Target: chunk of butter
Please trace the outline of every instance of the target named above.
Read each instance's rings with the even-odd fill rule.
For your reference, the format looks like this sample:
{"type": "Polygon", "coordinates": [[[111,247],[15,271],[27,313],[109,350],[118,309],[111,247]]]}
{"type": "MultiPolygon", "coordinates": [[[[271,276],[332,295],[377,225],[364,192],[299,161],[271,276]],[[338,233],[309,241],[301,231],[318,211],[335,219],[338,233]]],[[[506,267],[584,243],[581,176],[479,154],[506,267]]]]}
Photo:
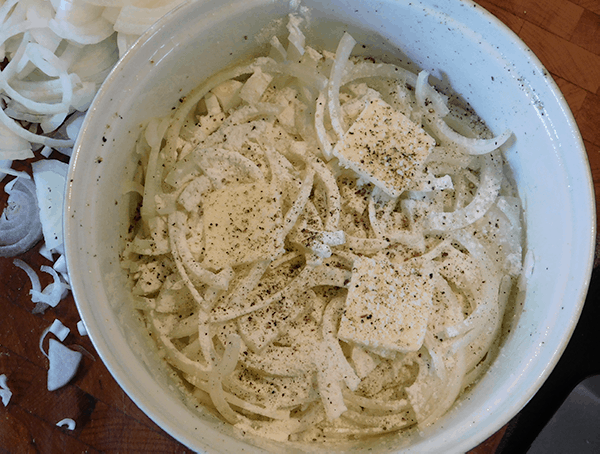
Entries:
{"type": "Polygon", "coordinates": [[[354,262],[345,308],[340,323],[338,338],[345,341],[353,342],[377,353],[406,352],[419,350],[423,342],[431,309],[431,303],[433,292],[433,280],[430,274],[423,273],[417,266],[393,263],[386,259],[376,259],[361,257],[354,262]]]}
{"type": "Polygon", "coordinates": [[[283,252],[282,218],[280,196],[270,185],[263,182],[235,185],[229,185],[206,195],[203,203],[205,240],[205,264],[216,269],[252,262],[258,260],[272,259],[283,252]]]}
{"type": "Polygon", "coordinates": [[[353,170],[362,178],[374,184],[393,197],[399,196],[408,185],[413,177],[420,172],[426,159],[435,145],[435,140],[416,123],[380,99],[375,99],[370,101],[333,150],[333,155],[338,158],[342,166],[353,170]]]}

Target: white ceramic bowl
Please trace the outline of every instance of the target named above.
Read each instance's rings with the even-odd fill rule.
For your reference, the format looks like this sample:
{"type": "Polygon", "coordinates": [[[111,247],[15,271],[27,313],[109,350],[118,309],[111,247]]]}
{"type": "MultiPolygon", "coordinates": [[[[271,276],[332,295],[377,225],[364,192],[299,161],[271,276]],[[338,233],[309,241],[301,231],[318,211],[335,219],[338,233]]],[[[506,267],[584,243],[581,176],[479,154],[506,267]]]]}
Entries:
{"type": "MultiPolygon", "coordinates": [[[[392,437],[361,444],[357,451],[460,452],[472,448],[497,431],[526,404],[547,377],[563,351],[578,318],[583,303],[592,266],[595,231],[594,199],[587,157],[576,125],[561,93],[536,57],[511,31],[483,9],[468,0],[317,0],[306,0],[301,3],[310,8],[314,31],[308,38],[315,45],[333,50],[345,28],[360,42],[412,61],[412,66],[430,71],[443,88],[449,85],[466,99],[496,134],[509,127],[518,139],[506,152],[525,207],[527,246],[535,260],[522,313],[490,371],[443,419],[437,428],[425,438],[414,437],[406,447],[392,437]]],[[[261,449],[284,450],[273,442],[253,447],[233,437],[230,428],[209,415],[199,416],[185,406],[143,335],[135,329],[136,321],[127,307],[129,299],[117,256],[122,246],[119,234],[126,228],[128,212],[121,194],[121,183],[132,171],[131,152],[143,119],[168,113],[180,98],[208,76],[236,60],[260,50],[255,37],[275,19],[283,17],[299,2],[268,0],[212,1],[187,2],[154,26],[128,52],[107,79],[91,107],[78,140],[70,168],[65,224],[68,265],[75,299],[90,336],[103,361],[131,398],[160,426],[184,444],[198,451],[223,452],[253,452],[261,449]]]]}

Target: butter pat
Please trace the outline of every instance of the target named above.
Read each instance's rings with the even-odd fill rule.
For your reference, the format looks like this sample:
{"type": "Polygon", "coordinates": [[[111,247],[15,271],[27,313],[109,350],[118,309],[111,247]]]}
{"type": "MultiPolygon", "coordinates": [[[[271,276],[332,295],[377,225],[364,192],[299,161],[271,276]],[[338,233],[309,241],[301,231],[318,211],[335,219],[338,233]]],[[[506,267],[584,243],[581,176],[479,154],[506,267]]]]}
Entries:
{"type": "Polygon", "coordinates": [[[421,127],[380,99],[373,99],[361,113],[333,150],[333,155],[338,158],[342,166],[352,169],[361,177],[379,187],[393,198],[399,196],[408,185],[415,175],[420,174],[424,163],[435,143],[434,139],[424,131],[421,127]]]}
{"type": "Polygon", "coordinates": [[[217,269],[252,262],[258,260],[273,259],[283,251],[282,218],[279,193],[266,183],[258,182],[248,184],[228,185],[223,188],[207,194],[203,203],[205,240],[205,265],[217,269]]]}
{"type": "Polygon", "coordinates": [[[342,340],[355,343],[375,352],[384,354],[415,351],[421,347],[425,334],[430,313],[433,290],[433,279],[412,264],[399,265],[384,259],[379,260],[363,257],[354,262],[345,308],[337,336],[342,340]]]}

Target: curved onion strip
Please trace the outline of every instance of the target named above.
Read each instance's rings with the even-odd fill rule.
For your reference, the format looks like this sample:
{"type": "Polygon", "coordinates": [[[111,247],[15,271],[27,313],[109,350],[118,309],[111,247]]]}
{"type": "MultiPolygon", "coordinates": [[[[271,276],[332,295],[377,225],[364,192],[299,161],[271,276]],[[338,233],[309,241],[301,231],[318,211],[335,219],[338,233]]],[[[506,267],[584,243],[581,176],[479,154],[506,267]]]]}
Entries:
{"type": "Polygon", "coordinates": [[[396,400],[379,400],[375,398],[371,398],[358,395],[347,390],[342,390],[344,398],[347,402],[366,409],[399,412],[405,411],[409,408],[409,404],[406,399],[396,400]]]}
{"type": "Polygon", "coordinates": [[[112,36],[99,43],[85,46],[79,53],[75,45],[68,46],[67,49],[71,55],[61,55],[61,61],[64,57],[65,62],[71,60],[68,69],[70,73],[75,73],[80,77],[81,81],[88,81],[100,84],[106,76],[118,59],[118,51],[116,43],[116,37],[112,36]]]}
{"type": "Polygon", "coordinates": [[[26,272],[31,282],[32,290],[41,291],[41,284],[39,278],[31,266],[30,266],[21,259],[14,259],[13,264],[21,269],[26,272]]]}
{"type": "Polygon", "coordinates": [[[167,145],[165,148],[165,154],[171,155],[173,151],[181,130],[186,118],[191,110],[196,107],[197,103],[211,90],[223,82],[245,74],[253,73],[257,65],[250,64],[229,69],[216,74],[210,77],[202,84],[187,95],[182,103],[178,107],[174,113],[165,137],[167,145]]]}
{"type": "Polygon", "coordinates": [[[30,290],[30,294],[33,302],[38,302],[46,304],[54,308],[61,300],[65,291],[68,287],[62,282],[57,272],[51,267],[42,264],[40,270],[52,275],[54,282],[50,284],[42,291],[30,290]]]}
{"type": "Polygon", "coordinates": [[[319,159],[315,157],[309,157],[309,165],[315,170],[317,178],[320,179],[324,186],[327,196],[327,200],[328,206],[325,215],[325,222],[324,229],[330,231],[336,231],[338,226],[341,212],[341,196],[334,176],[329,168],[319,159]]]}
{"type": "Polygon", "coordinates": [[[30,42],[26,47],[24,57],[45,74],[50,77],[58,77],[66,71],[60,59],[52,52],[43,46],[34,42],[30,42]]]}
{"type": "Polygon", "coordinates": [[[357,375],[354,370],[348,362],[342,351],[337,338],[337,326],[339,322],[339,314],[345,304],[345,298],[336,298],[329,303],[326,308],[323,316],[322,333],[324,341],[328,346],[334,357],[335,365],[330,363],[330,366],[338,368],[341,377],[351,391],[355,390],[359,385],[361,380],[357,375]]]}
{"type": "Polygon", "coordinates": [[[11,160],[33,158],[34,156],[31,145],[29,142],[18,136],[1,124],[0,125],[0,156],[4,160],[11,160]]]}
{"type": "Polygon", "coordinates": [[[165,5],[151,8],[135,6],[129,3],[125,4],[122,8],[118,17],[114,24],[114,30],[118,32],[136,35],[142,34],[149,27],[181,2],[183,0],[172,0],[165,5]]]}
{"type": "MultiPolygon", "coordinates": [[[[223,306],[228,307],[242,307],[242,301],[255,289],[263,275],[269,267],[271,262],[268,260],[262,260],[255,263],[247,274],[230,293],[228,298],[223,306]]],[[[234,318],[238,316],[237,314],[230,317],[227,313],[227,309],[225,309],[221,315],[217,315],[221,305],[213,307],[211,323],[216,321],[215,317],[219,317],[218,321],[226,321],[234,318]]]]}
{"type": "Polygon", "coordinates": [[[209,375],[208,384],[208,392],[215,406],[221,415],[230,423],[235,425],[240,419],[240,415],[231,409],[225,398],[224,391],[222,385],[224,379],[233,372],[237,364],[239,355],[241,348],[241,338],[236,334],[230,334],[227,339],[225,350],[220,362],[214,368],[209,375]]]}
{"type": "Polygon", "coordinates": [[[150,137],[155,146],[150,145],[151,149],[148,160],[145,178],[144,194],[143,201],[140,211],[141,216],[146,222],[156,214],[156,196],[161,192],[160,187],[162,180],[162,171],[158,171],[163,168],[162,164],[163,158],[160,152],[160,143],[166,132],[166,128],[161,128],[162,124],[167,125],[166,121],[161,122],[151,120],[146,129],[145,133],[145,137],[150,137]]]}
{"type": "Polygon", "coordinates": [[[83,25],[79,26],[67,21],[51,19],[48,23],[48,27],[55,33],[62,38],[82,45],[96,44],[106,39],[115,32],[111,23],[100,16],[99,18],[83,25]]]}
{"type": "MultiPolygon", "coordinates": [[[[500,316],[497,325],[493,331],[494,333],[491,337],[487,337],[485,331],[480,334],[479,338],[486,336],[480,343],[477,338],[469,344],[469,350],[473,344],[474,350],[470,358],[467,358],[467,363],[466,367],[467,373],[463,379],[462,387],[464,388],[476,382],[487,369],[488,371],[489,366],[495,358],[500,342],[500,336],[495,335],[500,327],[502,320],[500,316]]],[[[502,314],[507,302],[510,291],[513,285],[511,278],[509,276],[505,276],[502,281],[500,288],[500,300],[499,305],[502,314]]]]}
{"type": "Polygon", "coordinates": [[[205,310],[208,310],[208,304],[199,293],[187,274],[185,267],[181,258],[177,251],[177,247],[175,243],[175,228],[176,222],[170,214],[168,225],[169,239],[171,251],[177,270],[180,276],[189,290],[197,304],[202,308],[199,318],[199,332],[202,349],[205,358],[212,359],[214,350],[210,339],[208,321],[208,317],[205,310]]]}
{"type": "Polygon", "coordinates": [[[313,187],[315,171],[311,168],[307,173],[302,183],[302,185],[298,195],[291,208],[286,213],[284,217],[282,236],[285,238],[296,223],[300,215],[303,211],[305,207],[313,187]]]}
{"type": "Polygon", "coordinates": [[[382,240],[384,236],[384,231],[379,222],[376,215],[375,201],[373,196],[373,192],[369,195],[368,204],[368,216],[371,227],[375,235],[375,239],[382,240]]]}
{"type": "Polygon", "coordinates": [[[502,159],[496,153],[490,153],[483,156],[484,162],[481,178],[481,182],[473,199],[466,207],[458,209],[452,212],[432,212],[428,214],[425,223],[426,229],[432,231],[448,231],[455,230],[466,227],[484,216],[489,208],[495,201],[501,188],[502,174],[502,159]]]}
{"type": "Polygon", "coordinates": [[[436,134],[440,136],[447,141],[455,144],[466,150],[470,155],[483,155],[491,152],[497,149],[509,140],[513,133],[508,129],[501,134],[493,138],[489,139],[468,138],[456,132],[441,118],[436,118],[430,125],[436,134]]]}
{"type": "Polygon", "coordinates": [[[364,62],[357,62],[344,76],[342,79],[341,84],[343,86],[355,80],[365,78],[382,78],[395,79],[399,81],[415,87],[417,80],[417,75],[407,70],[392,64],[379,63],[375,64],[364,62]]]}
{"type": "MultiPolygon", "coordinates": [[[[306,265],[299,274],[289,282],[287,286],[281,290],[258,302],[253,305],[244,304],[242,293],[237,294],[229,300],[230,307],[224,310],[222,306],[216,306],[211,314],[210,321],[213,323],[218,323],[230,320],[264,308],[279,300],[284,296],[292,294],[305,286],[310,280],[312,276],[312,269],[306,265]]],[[[258,274],[264,265],[263,261],[256,263],[256,274],[258,274]]]]}
{"type": "Polygon", "coordinates": [[[15,121],[6,115],[3,109],[0,109],[0,123],[20,137],[30,142],[49,146],[53,148],[62,147],[71,147],[74,145],[74,141],[69,139],[56,139],[32,133],[21,126],[15,121]]]}
{"type": "Polygon", "coordinates": [[[390,242],[386,240],[382,239],[368,238],[362,238],[346,234],[346,246],[353,252],[359,254],[372,254],[384,249],[388,248],[390,246],[390,242]]]}
{"type": "MultiPolygon", "coordinates": [[[[288,420],[290,417],[289,410],[281,410],[265,408],[251,403],[238,397],[234,394],[224,391],[223,394],[225,399],[228,403],[251,413],[273,419],[282,420],[288,420]]],[[[201,380],[196,377],[186,374],[184,378],[194,386],[208,393],[210,388],[207,382],[201,380]]]]}
{"type": "MultiPolygon", "coordinates": [[[[162,345],[165,350],[167,360],[174,366],[183,372],[207,380],[210,372],[212,369],[210,366],[201,364],[200,362],[191,360],[176,348],[168,337],[161,334],[159,322],[156,317],[151,316],[152,323],[151,327],[158,342],[162,345]]],[[[150,314],[154,313],[150,310],[150,314]]]]}
{"type": "Polygon", "coordinates": [[[480,270],[482,274],[482,287],[477,299],[477,307],[463,322],[447,328],[446,332],[450,334],[467,332],[462,338],[458,338],[452,349],[457,351],[464,347],[467,355],[466,362],[466,370],[469,371],[478,364],[493,343],[501,324],[502,314],[504,310],[503,296],[498,295],[501,289],[501,280],[495,266],[489,258],[486,250],[479,242],[463,232],[457,232],[455,237],[476,259],[480,264],[480,270]]]}
{"type": "Polygon", "coordinates": [[[24,59],[25,51],[29,43],[33,41],[31,34],[27,30],[23,35],[18,47],[12,56],[12,58],[0,73],[0,80],[8,80],[14,78],[17,73],[21,70],[21,63],[24,59]]]}
{"type": "Polygon", "coordinates": [[[433,406],[433,410],[429,413],[425,419],[419,421],[419,427],[424,428],[432,424],[448,411],[458,396],[462,388],[462,381],[466,372],[465,357],[464,351],[458,351],[455,357],[453,367],[449,369],[448,380],[441,386],[437,389],[443,394],[440,396],[434,396],[437,398],[433,406]]]}
{"type": "Polygon", "coordinates": [[[74,420],[70,418],[65,418],[60,421],[56,423],[56,426],[61,427],[65,427],[69,430],[73,431],[76,427],[76,424],[74,420]]]}
{"type": "Polygon", "coordinates": [[[332,146],[327,135],[324,123],[325,108],[326,102],[327,104],[325,91],[321,91],[316,102],[315,113],[315,117],[314,121],[315,125],[316,136],[324,158],[328,161],[331,159],[333,150],[332,146]]]}
{"type": "Polygon", "coordinates": [[[392,432],[404,427],[414,424],[414,420],[410,419],[410,413],[406,410],[400,414],[378,415],[371,415],[351,410],[347,410],[343,415],[343,418],[349,420],[358,425],[379,430],[382,432],[392,432]]]}
{"type": "Polygon", "coordinates": [[[64,341],[70,332],[70,329],[65,326],[59,319],[55,319],[52,324],[43,331],[39,341],[39,349],[46,357],[50,356],[43,350],[43,343],[48,333],[54,334],[61,342],[64,341]]]}
{"type": "Polygon", "coordinates": [[[455,337],[465,333],[476,327],[480,330],[486,328],[490,329],[494,331],[499,318],[498,296],[499,284],[500,284],[496,267],[489,258],[484,248],[479,242],[463,231],[454,232],[454,238],[464,246],[475,259],[478,263],[480,272],[482,273],[481,285],[481,289],[477,298],[477,304],[474,311],[462,322],[456,325],[447,327],[445,330],[446,335],[450,337],[455,337]]]}
{"type": "Polygon", "coordinates": [[[29,30],[37,28],[42,28],[47,27],[48,21],[44,19],[36,18],[37,19],[28,20],[14,25],[14,26],[6,28],[0,31],[0,45],[4,44],[8,39],[20,34],[27,32],[29,30]]]}
{"type": "Polygon", "coordinates": [[[417,102],[422,109],[428,109],[427,101],[431,102],[435,113],[440,117],[444,117],[449,114],[449,110],[441,95],[428,84],[429,73],[425,71],[421,71],[418,76],[415,91],[415,95],[417,102]]]}
{"type": "Polygon", "coordinates": [[[320,92],[326,88],[328,82],[327,78],[303,64],[292,62],[269,64],[271,62],[267,62],[263,67],[263,71],[288,75],[299,79],[302,84],[320,92]]]}
{"type": "MultiPolygon", "coordinates": [[[[0,79],[0,86],[4,92],[8,95],[15,101],[19,102],[24,107],[34,113],[43,114],[63,113],[68,107],[63,102],[59,103],[48,103],[35,101],[26,97],[10,86],[8,82],[0,79]]],[[[62,80],[61,85],[62,87],[62,80]]]]}
{"type": "MultiPolygon", "coordinates": [[[[316,345],[312,353],[316,371],[317,388],[328,420],[331,421],[336,419],[347,410],[342,393],[342,388],[340,384],[342,380],[342,374],[339,368],[339,360],[336,352],[331,349],[331,345],[321,342],[316,345]]],[[[361,381],[357,376],[359,383],[361,381]]]]}
{"type": "Polygon", "coordinates": [[[345,32],[338,45],[334,62],[327,87],[328,108],[332,126],[339,139],[342,139],[345,132],[343,127],[340,109],[339,91],[341,86],[341,81],[347,66],[349,57],[356,43],[353,37],[349,34],[345,32]]]}
{"type": "Polygon", "coordinates": [[[177,211],[169,215],[169,236],[172,240],[180,259],[190,274],[192,278],[217,289],[224,290],[228,288],[231,276],[227,271],[216,274],[208,270],[195,261],[188,247],[184,231],[183,225],[185,214],[179,211],[177,211]]]}

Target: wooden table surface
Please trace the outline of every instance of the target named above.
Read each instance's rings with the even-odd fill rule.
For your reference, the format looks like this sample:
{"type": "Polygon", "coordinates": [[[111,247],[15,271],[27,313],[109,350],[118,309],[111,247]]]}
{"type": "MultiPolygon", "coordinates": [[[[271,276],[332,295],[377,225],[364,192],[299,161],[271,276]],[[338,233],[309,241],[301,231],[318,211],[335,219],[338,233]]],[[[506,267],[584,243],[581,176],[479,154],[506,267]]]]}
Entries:
{"type": "MultiPolygon", "coordinates": [[[[14,266],[11,259],[0,259],[0,374],[6,374],[13,395],[8,407],[0,406],[0,453],[143,452],[190,452],[154,424],[128,397],[114,380],[96,353],[89,339],[78,334],[76,324],[80,319],[72,297],[68,296],[56,308],[47,310],[44,314],[32,314],[33,304],[28,295],[30,283],[24,272],[14,266]],[[42,331],[58,318],[72,331],[64,343],[85,353],[77,374],[68,385],[54,392],[47,391],[46,385],[48,362],[37,346],[42,331]],[[56,423],[64,418],[72,418],[76,423],[75,431],[57,427],[56,423]]],[[[600,0],[478,0],[480,4],[509,26],[538,56],[561,88],[579,125],[589,157],[597,195],[600,186],[600,0]]],[[[504,428],[471,452],[480,454],[495,453],[506,428],[504,428]]],[[[20,257],[39,271],[40,264],[51,264],[40,255],[37,247],[20,257]]],[[[39,273],[44,285],[49,282],[49,276],[39,273]]],[[[4,207],[6,197],[0,199],[0,212],[4,207]]]]}

